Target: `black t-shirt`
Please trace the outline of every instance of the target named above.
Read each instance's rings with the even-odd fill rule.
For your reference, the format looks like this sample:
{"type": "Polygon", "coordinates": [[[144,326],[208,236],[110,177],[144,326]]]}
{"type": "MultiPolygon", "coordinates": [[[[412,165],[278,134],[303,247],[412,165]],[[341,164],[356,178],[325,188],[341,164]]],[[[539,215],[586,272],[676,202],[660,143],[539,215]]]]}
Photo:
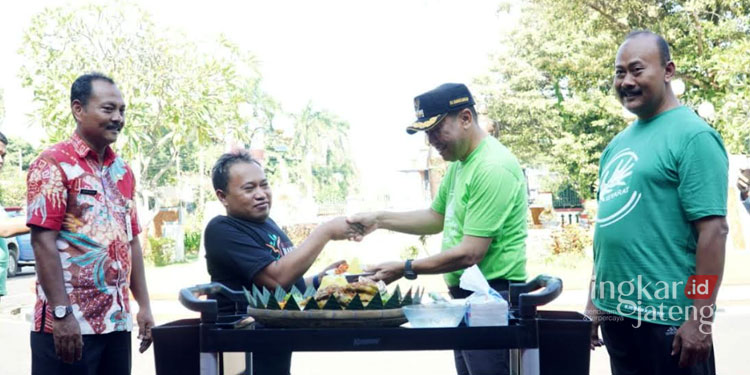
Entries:
{"type": "MultiPolygon", "coordinates": [[[[218,282],[233,290],[241,291],[243,286],[251,291],[255,275],[271,263],[294,250],[294,246],[286,235],[270,217],[263,224],[220,215],[210,221],[205,230],[205,242],[207,267],[212,282],[218,282]]],[[[220,312],[232,312],[233,304],[228,300],[220,296],[216,296],[220,312]]],[[[305,280],[301,278],[294,283],[300,291],[305,291],[305,280]]]]}

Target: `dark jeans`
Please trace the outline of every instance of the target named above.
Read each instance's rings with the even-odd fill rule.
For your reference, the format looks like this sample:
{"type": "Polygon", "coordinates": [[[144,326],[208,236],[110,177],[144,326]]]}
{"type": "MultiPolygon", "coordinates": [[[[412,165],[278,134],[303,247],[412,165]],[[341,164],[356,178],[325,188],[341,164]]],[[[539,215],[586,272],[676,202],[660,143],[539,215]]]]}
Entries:
{"type": "Polygon", "coordinates": [[[131,332],[115,332],[107,334],[83,335],[82,359],[68,365],[56,356],[52,334],[36,332],[30,332],[30,343],[32,354],[32,375],[95,375],[99,374],[116,375],[129,375],[131,371],[131,332]]]}
{"type": "MultiPolygon", "coordinates": [[[[509,374],[509,350],[455,350],[454,355],[456,370],[458,375],[504,375],[509,374]]],[[[508,296],[509,280],[501,279],[488,280],[490,287],[499,292],[507,301],[508,296]]],[[[453,298],[465,298],[471,295],[472,292],[461,289],[458,287],[449,287],[449,292],[453,298]]],[[[524,281],[509,281],[513,283],[524,281]]]]}
{"type": "Polygon", "coordinates": [[[633,328],[639,323],[635,320],[607,313],[602,320],[601,328],[604,342],[610,357],[611,370],[613,375],[716,375],[713,347],[707,360],[688,368],[678,368],[679,355],[671,356],[673,340],[678,327],[642,322],[640,328],[633,328]]]}

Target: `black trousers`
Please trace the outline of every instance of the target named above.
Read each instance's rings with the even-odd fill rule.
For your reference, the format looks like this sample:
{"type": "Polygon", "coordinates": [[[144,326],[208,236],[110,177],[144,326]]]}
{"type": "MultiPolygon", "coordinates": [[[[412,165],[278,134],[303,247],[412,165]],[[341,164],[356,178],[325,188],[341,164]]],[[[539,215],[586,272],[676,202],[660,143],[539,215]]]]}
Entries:
{"type": "Polygon", "coordinates": [[[611,314],[605,314],[601,326],[604,342],[610,357],[611,370],[613,375],[715,375],[715,362],[713,348],[708,359],[688,368],[678,368],[679,354],[672,356],[671,354],[673,341],[678,327],[644,322],[637,328],[638,324],[637,320],[611,314]]]}
{"type": "Polygon", "coordinates": [[[98,374],[117,375],[129,375],[131,371],[131,332],[115,332],[107,334],[82,336],[83,344],[81,360],[68,364],[64,363],[55,353],[53,335],[48,333],[30,332],[30,343],[32,354],[32,375],[94,375],[98,374]]]}
{"type": "MultiPolygon", "coordinates": [[[[454,350],[454,357],[456,369],[458,375],[504,375],[509,374],[509,350],[454,350]]],[[[499,292],[504,298],[508,299],[509,282],[524,282],[522,281],[509,281],[505,279],[488,280],[491,288],[499,292]]],[[[465,298],[471,295],[472,292],[461,289],[458,287],[449,287],[449,292],[453,298],[465,298]]]]}

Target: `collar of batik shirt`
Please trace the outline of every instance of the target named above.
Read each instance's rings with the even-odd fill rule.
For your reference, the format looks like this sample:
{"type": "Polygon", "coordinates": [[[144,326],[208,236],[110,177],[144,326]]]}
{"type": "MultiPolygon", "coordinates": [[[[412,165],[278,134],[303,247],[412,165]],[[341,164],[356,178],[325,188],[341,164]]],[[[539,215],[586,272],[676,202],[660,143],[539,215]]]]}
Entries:
{"type": "MultiPolygon", "coordinates": [[[[80,158],[85,158],[88,156],[90,156],[98,161],[98,156],[94,150],[75,132],[74,132],[70,139],[75,151],[80,158]]],[[[117,156],[110,146],[107,146],[105,150],[104,159],[103,165],[108,166],[115,160],[117,156]]]]}

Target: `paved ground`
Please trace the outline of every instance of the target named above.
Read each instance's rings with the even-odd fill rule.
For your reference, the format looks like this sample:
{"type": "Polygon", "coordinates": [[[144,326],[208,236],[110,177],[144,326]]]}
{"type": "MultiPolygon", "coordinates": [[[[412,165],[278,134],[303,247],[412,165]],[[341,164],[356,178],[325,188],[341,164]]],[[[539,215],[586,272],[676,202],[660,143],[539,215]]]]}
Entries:
{"type": "MultiPolygon", "coordinates": [[[[403,374],[406,368],[417,374],[445,375],[454,374],[451,352],[433,351],[429,352],[320,353],[295,353],[293,363],[294,375],[341,374],[351,374],[354,368],[359,375],[403,374]]],[[[8,285],[9,295],[0,301],[0,374],[7,375],[28,374],[30,353],[28,341],[29,324],[28,316],[33,300],[33,285],[35,278],[33,271],[26,269],[24,275],[9,279],[8,285]]],[[[747,344],[750,340],[750,285],[731,285],[722,288],[719,298],[720,309],[715,327],[716,352],[719,375],[731,375],[746,374],[750,360],[747,354],[747,344]]],[[[196,315],[188,311],[177,302],[177,292],[179,288],[208,281],[204,266],[198,263],[160,268],[147,269],[148,283],[152,297],[152,308],[158,324],[196,315]]],[[[567,290],[548,308],[563,310],[580,310],[586,294],[581,290],[567,290]]],[[[147,375],[154,374],[153,350],[138,355],[134,341],[133,375],[147,375]]],[[[597,350],[591,354],[591,374],[609,374],[607,350],[597,350]]]]}

